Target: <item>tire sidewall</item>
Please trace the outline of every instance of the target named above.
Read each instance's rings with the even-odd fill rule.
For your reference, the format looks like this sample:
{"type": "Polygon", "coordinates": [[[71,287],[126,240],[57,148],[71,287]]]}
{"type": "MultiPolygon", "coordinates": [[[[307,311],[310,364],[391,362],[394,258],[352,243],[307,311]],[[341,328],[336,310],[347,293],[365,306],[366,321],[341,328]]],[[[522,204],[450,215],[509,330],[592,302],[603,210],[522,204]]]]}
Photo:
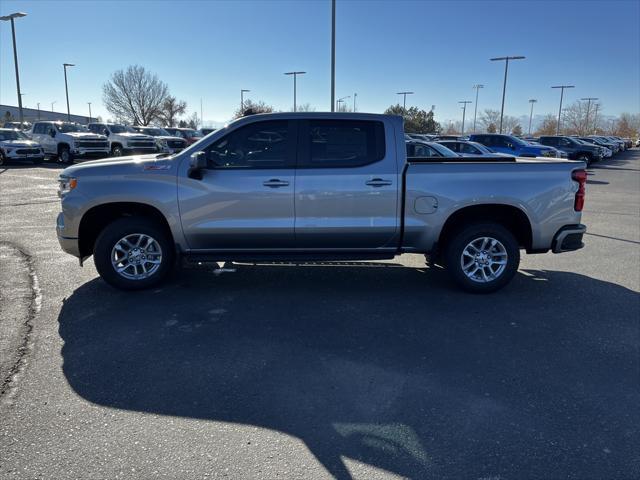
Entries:
{"type": "Polygon", "coordinates": [[[447,270],[454,282],[466,291],[474,293],[488,293],[497,291],[509,283],[517,272],[520,260],[520,252],[518,243],[513,234],[500,224],[492,223],[484,223],[467,226],[459,230],[451,236],[445,254],[447,270]],[[507,265],[502,274],[496,279],[487,283],[479,283],[468,278],[464,272],[460,263],[460,258],[465,247],[473,240],[483,236],[495,238],[503,244],[507,253],[507,265]]]}
{"type": "Polygon", "coordinates": [[[94,261],[96,268],[103,279],[109,284],[117,288],[125,290],[136,290],[148,288],[158,284],[166,278],[173,268],[175,255],[173,243],[168,233],[156,223],[145,218],[135,217],[127,217],[116,220],[103,229],[96,241],[94,247],[94,261]],[[116,272],[111,262],[111,254],[114,244],[127,235],[135,233],[146,234],[154,238],[159,244],[162,251],[162,261],[158,270],[151,276],[141,280],[133,280],[123,277],[116,272]]]}
{"type": "Polygon", "coordinates": [[[58,158],[61,163],[66,164],[72,163],[72,158],[71,153],[69,148],[65,146],[62,146],[59,151],[58,158]],[[66,151],[67,155],[67,157],[65,160],[64,155],[66,151]]]}
{"type": "Polygon", "coordinates": [[[123,149],[122,147],[118,145],[114,145],[112,149],[111,153],[113,157],[119,157],[123,156],[123,149]]]}

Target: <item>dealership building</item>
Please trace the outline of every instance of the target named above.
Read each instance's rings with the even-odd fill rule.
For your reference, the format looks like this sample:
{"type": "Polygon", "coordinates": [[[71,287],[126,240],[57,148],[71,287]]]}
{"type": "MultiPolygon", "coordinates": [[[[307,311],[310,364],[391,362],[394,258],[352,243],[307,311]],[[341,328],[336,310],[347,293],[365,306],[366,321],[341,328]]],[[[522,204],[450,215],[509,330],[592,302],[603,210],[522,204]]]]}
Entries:
{"type": "MultiPolygon", "coordinates": [[[[43,120],[59,120],[66,121],[68,120],[67,113],[57,112],[38,109],[27,108],[23,107],[23,116],[25,121],[33,123],[34,121],[43,120]]],[[[19,107],[10,105],[0,105],[0,125],[7,121],[19,121],[19,107]]],[[[94,116],[92,120],[88,116],[84,116],[71,114],[69,119],[73,122],[84,124],[90,123],[91,120],[96,121],[94,116]]]]}

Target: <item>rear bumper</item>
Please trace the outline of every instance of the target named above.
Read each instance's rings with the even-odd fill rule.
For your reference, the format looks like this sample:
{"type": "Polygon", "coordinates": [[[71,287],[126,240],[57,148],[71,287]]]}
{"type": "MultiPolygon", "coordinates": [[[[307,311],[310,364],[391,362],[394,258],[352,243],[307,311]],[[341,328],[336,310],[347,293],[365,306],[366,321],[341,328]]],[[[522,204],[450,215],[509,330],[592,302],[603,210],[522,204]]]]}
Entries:
{"type": "Polygon", "coordinates": [[[583,236],[586,232],[586,226],[582,224],[570,225],[562,227],[555,235],[552,244],[552,249],[553,253],[560,253],[578,250],[584,247],[583,236]]]}

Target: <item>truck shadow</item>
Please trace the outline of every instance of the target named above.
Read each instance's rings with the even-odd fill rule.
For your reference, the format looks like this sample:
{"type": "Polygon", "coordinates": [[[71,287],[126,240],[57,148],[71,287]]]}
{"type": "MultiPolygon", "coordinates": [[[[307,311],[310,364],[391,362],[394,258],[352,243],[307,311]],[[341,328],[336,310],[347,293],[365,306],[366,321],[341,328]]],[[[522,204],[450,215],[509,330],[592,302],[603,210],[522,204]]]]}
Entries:
{"type": "Polygon", "coordinates": [[[104,407],[258,426],[299,437],[335,479],[351,479],[343,459],[347,457],[409,478],[521,478],[524,472],[531,478],[621,478],[638,472],[640,456],[638,366],[640,295],[626,288],[577,274],[552,271],[521,271],[507,289],[490,296],[467,295],[452,289],[443,273],[383,263],[291,267],[287,264],[266,266],[237,265],[214,276],[209,269],[187,271],[161,290],[132,293],[114,291],[97,278],[81,286],[65,301],[59,317],[64,373],[71,387],[82,397],[104,407]]]}

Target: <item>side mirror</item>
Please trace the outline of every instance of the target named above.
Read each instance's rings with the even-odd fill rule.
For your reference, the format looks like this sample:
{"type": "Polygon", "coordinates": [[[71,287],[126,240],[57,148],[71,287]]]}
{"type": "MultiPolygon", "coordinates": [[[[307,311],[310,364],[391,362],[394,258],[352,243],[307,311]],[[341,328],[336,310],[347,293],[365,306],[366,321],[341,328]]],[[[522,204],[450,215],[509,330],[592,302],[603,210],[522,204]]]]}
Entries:
{"type": "Polygon", "coordinates": [[[200,180],[202,177],[202,170],[207,168],[208,165],[206,152],[202,151],[194,152],[190,157],[189,163],[190,167],[187,175],[191,178],[200,180]]]}
{"type": "Polygon", "coordinates": [[[515,150],[515,146],[513,144],[509,143],[508,146],[510,149],[515,150]]]}

